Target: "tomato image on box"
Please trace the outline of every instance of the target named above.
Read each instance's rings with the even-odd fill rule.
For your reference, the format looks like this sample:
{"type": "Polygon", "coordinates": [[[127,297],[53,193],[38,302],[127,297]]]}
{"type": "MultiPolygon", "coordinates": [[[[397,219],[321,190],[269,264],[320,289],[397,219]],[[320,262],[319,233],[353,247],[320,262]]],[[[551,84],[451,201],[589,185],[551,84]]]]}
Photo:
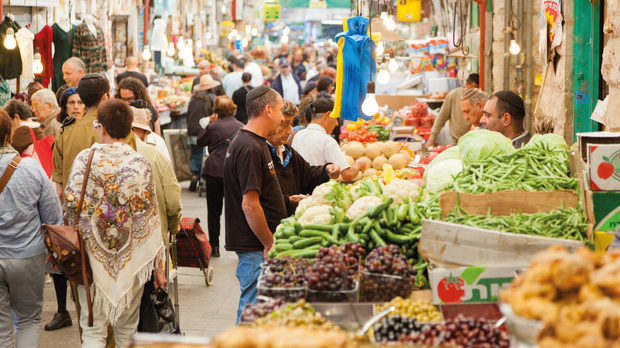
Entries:
{"type": "Polygon", "coordinates": [[[592,190],[601,191],[611,191],[620,190],[620,145],[614,144],[604,145],[588,144],[588,153],[590,168],[590,186],[592,190]]]}
{"type": "Polygon", "coordinates": [[[507,267],[462,267],[458,268],[436,268],[429,271],[429,275],[434,304],[482,303],[497,302],[497,296],[500,289],[509,285],[514,278],[516,269],[507,267]]]}

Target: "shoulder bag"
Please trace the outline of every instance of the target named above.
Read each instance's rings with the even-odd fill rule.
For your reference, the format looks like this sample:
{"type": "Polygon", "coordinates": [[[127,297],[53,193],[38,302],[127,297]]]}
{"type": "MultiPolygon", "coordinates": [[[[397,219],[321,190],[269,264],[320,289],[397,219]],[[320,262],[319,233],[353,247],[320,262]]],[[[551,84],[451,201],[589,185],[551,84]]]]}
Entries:
{"type": "Polygon", "coordinates": [[[76,204],[76,211],[74,221],[72,226],[62,225],[43,225],[42,230],[44,234],[45,243],[53,263],[69,280],[81,285],[85,285],[89,316],[88,317],[88,324],[91,328],[93,324],[92,311],[92,303],[90,291],[90,285],[92,282],[92,272],[87,257],[83,239],[78,226],[79,219],[82,209],[86,189],[91,166],[95,149],[91,149],[86,166],[81,193],[76,204]]]}
{"type": "Polygon", "coordinates": [[[19,165],[22,159],[20,156],[15,156],[10,162],[5,171],[0,179],[0,195],[8,183],[13,174],[19,165]]]}

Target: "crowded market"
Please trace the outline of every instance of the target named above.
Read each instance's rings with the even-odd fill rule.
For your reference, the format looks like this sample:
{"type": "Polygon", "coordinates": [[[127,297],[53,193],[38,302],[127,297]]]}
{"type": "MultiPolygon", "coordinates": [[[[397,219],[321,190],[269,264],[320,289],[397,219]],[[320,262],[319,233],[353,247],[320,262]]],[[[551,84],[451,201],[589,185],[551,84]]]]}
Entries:
{"type": "Polygon", "coordinates": [[[0,334],[0,347],[172,348],[347,347],[620,347],[620,160],[620,86],[620,1],[608,0],[3,0],[0,6],[0,334]]]}

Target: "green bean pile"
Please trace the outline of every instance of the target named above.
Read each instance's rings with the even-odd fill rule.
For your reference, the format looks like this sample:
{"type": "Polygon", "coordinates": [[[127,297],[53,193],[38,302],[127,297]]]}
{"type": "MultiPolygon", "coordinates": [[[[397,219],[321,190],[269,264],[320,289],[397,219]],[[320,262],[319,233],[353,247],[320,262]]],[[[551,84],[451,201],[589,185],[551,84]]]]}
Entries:
{"type": "Polygon", "coordinates": [[[576,191],[578,187],[578,182],[576,178],[570,176],[570,170],[568,154],[565,150],[552,150],[544,146],[537,146],[529,148],[522,148],[510,154],[494,156],[464,168],[455,178],[453,184],[447,189],[458,192],[475,193],[484,193],[509,190],[536,191],[570,190],[576,191]]]}
{"type": "Polygon", "coordinates": [[[506,232],[572,240],[581,241],[586,241],[587,226],[587,220],[581,207],[567,209],[567,208],[556,209],[547,213],[525,214],[516,213],[508,216],[476,215],[467,214],[463,210],[458,208],[451,212],[445,219],[445,221],[469,226],[506,232]]]}

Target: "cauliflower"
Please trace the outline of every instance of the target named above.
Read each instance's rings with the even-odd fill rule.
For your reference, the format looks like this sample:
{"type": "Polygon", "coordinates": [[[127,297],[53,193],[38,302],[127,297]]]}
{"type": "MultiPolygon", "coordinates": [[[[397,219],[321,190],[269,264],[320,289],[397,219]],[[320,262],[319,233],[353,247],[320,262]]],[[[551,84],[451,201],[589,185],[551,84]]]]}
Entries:
{"type": "Polygon", "coordinates": [[[350,219],[355,219],[359,217],[365,213],[370,209],[374,207],[383,203],[383,199],[375,196],[366,196],[361,198],[360,198],[353,203],[346,213],[347,217],[352,218],[350,219]]]}
{"type": "Polygon", "coordinates": [[[403,202],[407,197],[412,201],[418,200],[419,192],[419,186],[415,183],[409,180],[393,179],[385,188],[383,193],[386,198],[393,198],[395,204],[397,205],[403,202]]]}
{"type": "Polygon", "coordinates": [[[330,193],[333,187],[336,183],[336,181],[331,180],[318,186],[313,190],[312,194],[312,198],[314,198],[317,202],[323,202],[328,203],[328,201],[326,197],[325,196],[330,193]]]}
{"type": "Polygon", "coordinates": [[[331,206],[327,205],[319,205],[310,207],[309,207],[304,211],[302,215],[298,220],[301,225],[314,224],[326,223],[330,223],[332,219],[330,212],[331,206]]]}

